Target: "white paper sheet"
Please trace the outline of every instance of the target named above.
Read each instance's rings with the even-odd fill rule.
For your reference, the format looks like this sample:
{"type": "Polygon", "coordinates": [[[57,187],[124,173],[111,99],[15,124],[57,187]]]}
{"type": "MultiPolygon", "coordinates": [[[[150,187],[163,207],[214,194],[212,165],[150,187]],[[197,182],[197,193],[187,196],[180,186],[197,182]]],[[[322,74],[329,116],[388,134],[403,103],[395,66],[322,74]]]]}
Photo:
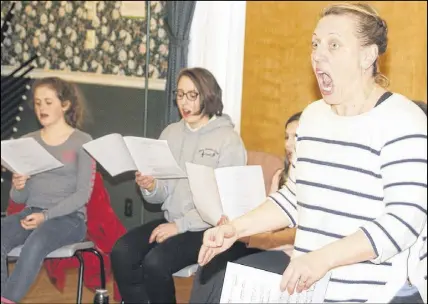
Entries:
{"type": "Polygon", "coordinates": [[[187,177],[184,171],[178,165],[170,149],[166,140],[159,140],[139,137],[127,136],[123,138],[139,171],[148,176],[152,176],[159,179],[185,178],[187,177]]]}
{"type": "Polygon", "coordinates": [[[178,165],[173,156],[166,141],[139,137],[128,136],[122,137],[122,135],[114,133],[101,137],[83,145],[83,148],[102,165],[111,176],[115,176],[122,173],[130,171],[139,171],[148,176],[152,176],[159,179],[178,178],[185,178],[186,174],[178,165]]]}
{"type": "Polygon", "coordinates": [[[234,263],[228,262],[221,296],[220,303],[323,303],[331,273],[329,273],[315,284],[308,290],[301,293],[295,293],[290,296],[287,291],[283,292],[280,291],[280,284],[282,277],[281,275],[234,263]]]}
{"type": "Polygon", "coordinates": [[[206,166],[190,163],[186,163],[187,174],[195,206],[204,221],[211,225],[215,226],[222,215],[226,215],[230,220],[234,219],[250,211],[265,201],[265,188],[262,170],[260,166],[238,166],[224,167],[215,169],[206,166]]]}
{"type": "Polygon", "coordinates": [[[215,171],[216,180],[224,214],[231,220],[243,215],[257,207],[266,200],[266,193],[263,174],[261,166],[234,166],[230,167],[217,168],[215,171]]]}
{"type": "Polygon", "coordinates": [[[93,140],[83,145],[83,148],[113,177],[122,173],[130,171],[136,171],[137,167],[121,135],[116,133],[113,133],[93,140]]]}
{"type": "Polygon", "coordinates": [[[210,167],[190,163],[186,163],[186,167],[189,184],[192,194],[195,206],[203,220],[213,226],[215,226],[222,215],[223,211],[221,202],[217,187],[214,169],[210,167]]]}
{"type": "Polygon", "coordinates": [[[24,138],[1,141],[1,164],[7,169],[15,173],[31,176],[43,172],[52,170],[63,166],[63,164],[53,156],[33,138],[29,137],[30,138],[24,138]]]}

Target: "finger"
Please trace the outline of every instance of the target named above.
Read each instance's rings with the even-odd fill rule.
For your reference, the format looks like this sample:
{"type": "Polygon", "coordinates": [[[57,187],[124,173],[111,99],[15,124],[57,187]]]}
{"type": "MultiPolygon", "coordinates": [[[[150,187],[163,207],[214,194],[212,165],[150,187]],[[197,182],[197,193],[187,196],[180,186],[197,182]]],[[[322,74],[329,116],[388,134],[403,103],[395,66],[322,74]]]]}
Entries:
{"type": "Polygon", "coordinates": [[[153,243],[156,239],[159,232],[160,231],[156,229],[154,230],[153,231],[149,239],[149,243],[153,243]]]}
{"type": "Polygon", "coordinates": [[[210,249],[210,248],[204,245],[202,245],[198,255],[198,263],[200,266],[204,266],[205,257],[210,249]]]}
{"type": "Polygon", "coordinates": [[[209,263],[218,253],[218,250],[211,248],[210,252],[209,250],[207,257],[206,255],[205,265],[209,263]]]}
{"type": "Polygon", "coordinates": [[[304,275],[301,275],[297,282],[296,291],[297,293],[301,293],[305,288],[306,284],[308,280],[308,276],[304,275]]]}
{"type": "Polygon", "coordinates": [[[139,185],[143,187],[144,186],[144,182],[142,178],[140,177],[136,177],[135,182],[139,185]]]}
{"type": "Polygon", "coordinates": [[[313,285],[316,281],[313,278],[309,277],[306,281],[306,283],[304,289],[305,290],[309,290],[313,285]]]}
{"type": "Polygon", "coordinates": [[[14,182],[17,184],[25,184],[26,180],[27,179],[21,178],[18,178],[14,179],[14,182]]]}
{"type": "Polygon", "coordinates": [[[294,271],[293,274],[287,284],[286,288],[289,294],[291,295],[295,292],[296,288],[296,286],[301,275],[299,271],[294,271]]]}
{"type": "Polygon", "coordinates": [[[209,261],[209,256],[210,258],[213,249],[212,248],[208,248],[206,251],[202,261],[202,265],[206,265],[209,261]]]}
{"type": "Polygon", "coordinates": [[[167,233],[163,235],[162,236],[160,240],[161,243],[164,242],[171,237],[171,235],[167,233]]]}
{"type": "Polygon", "coordinates": [[[26,230],[30,230],[31,229],[31,225],[30,225],[25,222],[21,222],[21,226],[26,230]]]}
{"type": "Polygon", "coordinates": [[[31,214],[27,216],[26,215],[25,220],[26,222],[30,222],[34,220],[34,216],[35,215],[31,214]]]}
{"type": "Polygon", "coordinates": [[[224,231],[223,233],[222,229],[218,229],[216,234],[215,235],[215,239],[213,240],[215,244],[216,247],[221,247],[223,245],[224,239],[224,231]]]}
{"type": "Polygon", "coordinates": [[[143,181],[148,182],[149,182],[153,179],[151,177],[147,176],[145,176],[141,175],[140,177],[143,181]]]}
{"type": "Polygon", "coordinates": [[[164,233],[158,233],[157,237],[156,238],[156,242],[160,243],[162,242],[164,237],[166,234],[164,233]]]}
{"type": "Polygon", "coordinates": [[[287,267],[283,274],[281,281],[280,288],[280,289],[283,293],[285,291],[288,284],[293,274],[293,268],[289,266],[290,267],[287,267]]]}
{"type": "Polygon", "coordinates": [[[209,229],[204,233],[203,244],[208,247],[216,247],[216,241],[215,243],[216,237],[216,230],[214,229],[209,229]]]}
{"type": "Polygon", "coordinates": [[[26,226],[28,227],[29,231],[30,229],[34,229],[38,227],[37,226],[36,224],[30,224],[26,226]]]}
{"type": "Polygon", "coordinates": [[[221,217],[217,223],[217,226],[223,225],[225,222],[224,216],[221,216],[221,217]]]}
{"type": "Polygon", "coordinates": [[[136,171],[135,174],[136,177],[140,177],[142,175],[140,171],[136,171]]]}
{"type": "Polygon", "coordinates": [[[206,253],[203,260],[203,265],[207,265],[211,260],[213,257],[213,253],[214,249],[213,248],[209,248],[206,253]]]}

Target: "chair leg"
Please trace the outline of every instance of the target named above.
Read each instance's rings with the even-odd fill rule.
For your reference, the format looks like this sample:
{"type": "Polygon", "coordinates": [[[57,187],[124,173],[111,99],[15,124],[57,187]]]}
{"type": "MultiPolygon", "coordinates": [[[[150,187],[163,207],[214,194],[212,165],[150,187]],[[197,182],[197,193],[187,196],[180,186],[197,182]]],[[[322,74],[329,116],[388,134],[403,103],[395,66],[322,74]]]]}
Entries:
{"type": "Polygon", "coordinates": [[[82,302],[83,281],[84,269],[84,260],[80,252],[78,251],[75,253],[75,257],[79,260],[79,272],[78,277],[77,296],[76,303],[79,304],[83,303],[82,302]]]}
{"type": "Polygon", "coordinates": [[[92,249],[87,249],[87,251],[91,252],[98,257],[100,265],[100,273],[101,289],[106,289],[106,283],[105,270],[103,257],[101,253],[96,249],[94,248],[90,248],[92,249]]]}

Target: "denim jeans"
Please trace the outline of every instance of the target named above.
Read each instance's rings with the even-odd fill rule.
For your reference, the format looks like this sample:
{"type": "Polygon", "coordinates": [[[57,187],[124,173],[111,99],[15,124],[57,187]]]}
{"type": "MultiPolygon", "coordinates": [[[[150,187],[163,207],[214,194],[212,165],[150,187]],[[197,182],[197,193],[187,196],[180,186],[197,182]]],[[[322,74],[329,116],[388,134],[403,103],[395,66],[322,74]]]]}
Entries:
{"type": "Polygon", "coordinates": [[[83,215],[77,212],[47,220],[33,230],[25,230],[21,225],[20,221],[30,214],[43,211],[39,208],[27,207],[21,212],[1,219],[1,297],[13,302],[19,302],[25,296],[35,279],[42,265],[44,258],[51,252],[63,246],[82,241],[85,237],[87,228],[83,215]],[[15,246],[24,245],[19,258],[11,275],[8,278],[7,263],[7,255],[15,246]]]}

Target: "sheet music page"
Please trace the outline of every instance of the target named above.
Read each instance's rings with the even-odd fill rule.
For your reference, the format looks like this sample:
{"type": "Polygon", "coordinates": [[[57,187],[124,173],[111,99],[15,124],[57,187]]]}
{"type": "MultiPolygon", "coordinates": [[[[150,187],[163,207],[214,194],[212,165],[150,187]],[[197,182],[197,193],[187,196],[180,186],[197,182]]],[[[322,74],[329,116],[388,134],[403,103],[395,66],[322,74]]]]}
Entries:
{"type": "Polygon", "coordinates": [[[1,166],[13,173],[14,171],[14,169],[8,164],[7,163],[7,162],[3,160],[3,157],[1,160],[1,166]]]}
{"type": "Polygon", "coordinates": [[[170,149],[166,140],[161,140],[129,136],[123,137],[139,171],[146,175],[161,179],[186,178],[186,174],[178,165],[170,149]]]}
{"type": "Polygon", "coordinates": [[[290,296],[287,291],[283,292],[280,291],[280,284],[282,277],[281,275],[234,263],[228,262],[221,296],[220,303],[323,303],[331,273],[329,273],[323,278],[312,286],[310,290],[305,291],[301,293],[295,293],[290,296]]]}
{"type": "Polygon", "coordinates": [[[217,168],[215,172],[218,189],[224,212],[231,220],[236,218],[254,209],[266,200],[265,186],[263,174],[261,166],[236,166],[217,168]]]}
{"type": "Polygon", "coordinates": [[[33,138],[29,137],[25,138],[1,141],[1,153],[2,165],[6,168],[15,173],[31,176],[43,172],[55,169],[63,166],[63,164],[53,156],[33,138]]]}
{"type": "Polygon", "coordinates": [[[186,162],[187,175],[195,206],[203,220],[213,226],[215,226],[223,213],[220,198],[217,187],[214,169],[210,167],[186,162]]]}
{"type": "Polygon", "coordinates": [[[83,147],[105,170],[113,177],[125,172],[132,171],[136,171],[137,167],[123,139],[122,135],[116,133],[112,133],[93,140],[83,145],[83,147]]]}

